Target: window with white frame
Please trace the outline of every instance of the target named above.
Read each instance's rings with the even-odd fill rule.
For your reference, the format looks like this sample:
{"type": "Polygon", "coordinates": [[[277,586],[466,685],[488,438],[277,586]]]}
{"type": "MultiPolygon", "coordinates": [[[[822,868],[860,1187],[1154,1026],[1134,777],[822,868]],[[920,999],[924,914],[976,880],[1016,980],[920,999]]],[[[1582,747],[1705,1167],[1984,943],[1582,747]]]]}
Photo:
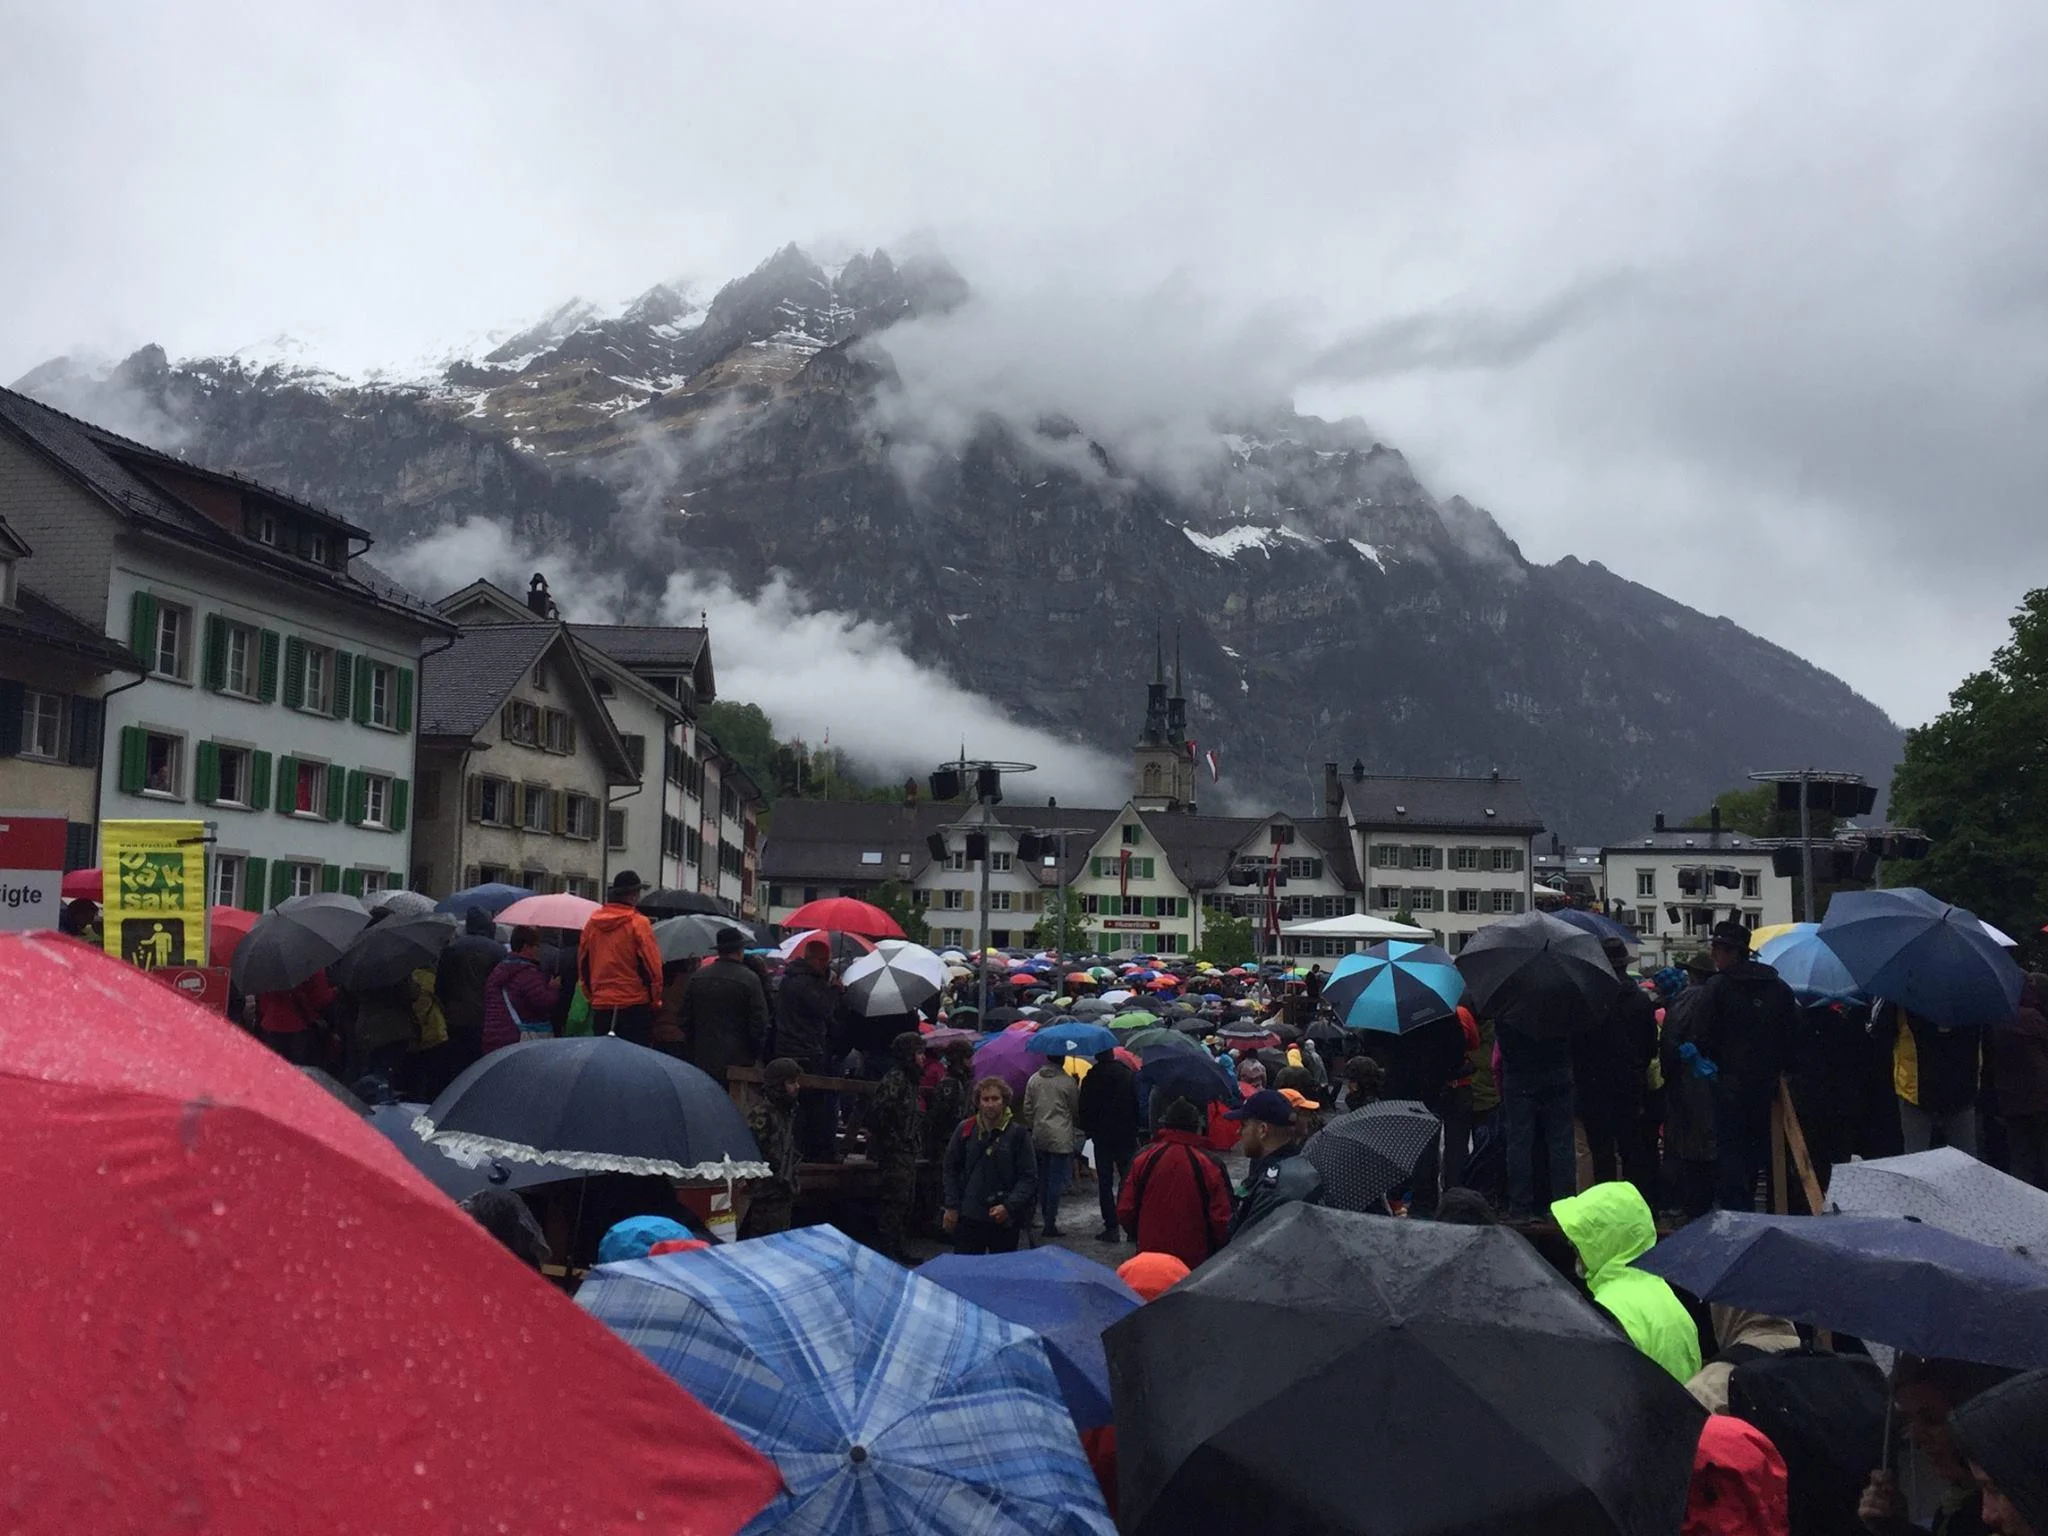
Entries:
{"type": "Polygon", "coordinates": [[[546,709],[541,712],[541,744],[544,750],[554,754],[568,755],[574,752],[574,731],[570,716],[564,710],[546,709]]]}
{"type": "Polygon", "coordinates": [[[330,648],[308,644],[303,646],[301,708],[310,713],[333,714],[334,653],[330,648]]]}
{"type": "Polygon", "coordinates": [[[607,836],[607,848],[612,851],[624,851],[627,846],[627,811],[622,809],[611,809],[606,812],[607,836]]]}
{"type": "Polygon", "coordinates": [[[1742,874],[1742,884],[1741,888],[1743,899],[1760,899],[1760,874],[1751,872],[1742,874]]]}
{"type": "Polygon", "coordinates": [[[564,829],[567,836],[580,839],[595,840],[598,829],[598,802],[590,796],[572,792],[566,796],[564,829]]]}
{"type": "Polygon", "coordinates": [[[1435,888],[1412,888],[1407,891],[1405,904],[1410,912],[1424,912],[1440,910],[1440,894],[1435,888]]]}
{"type": "Polygon", "coordinates": [[[1374,868],[1399,868],[1401,864],[1401,847],[1397,844],[1386,843],[1374,845],[1372,849],[1371,861],[1374,868]]]}
{"type": "Polygon", "coordinates": [[[1495,914],[1511,914],[1522,910],[1523,893],[1518,891],[1496,890],[1491,892],[1492,910],[1495,914]]]}
{"type": "Polygon", "coordinates": [[[1372,888],[1371,903],[1374,909],[1390,911],[1398,909],[1402,905],[1400,888],[1389,886],[1379,886],[1372,888]]]}
{"type": "Polygon", "coordinates": [[[528,784],[521,786],[521,826],[525,831],[543,833],[550,831],[552,827],[551,804],[551,792],[545,787],[528,784]]]}
{"type": "Polygon", "coordinates": [[[990,868],[993,873],[1005,873],[1011,871],[1013,863],[1013,855],[1008,852],[991,852],[990,857],[990,868]]]}
{"type": "Polygon", "coordinates": [[[1289,878],[1308,879],[1320,879],[1323,872],[1323,864],[1320,858],[1304,856],[1286,857],[1282,862],[1283,871],[1289,878]]]}
{"type": "Polygon", "coordinates": [[[1013,892],[998,890],[990,892],[990,907],[991,911],[1006,912],[1013,910],[1013,892]]]}
{"type": "Polygon", "coordinates": [[[192,615],[190,609],[159,601],[157,606],[155,648],[152,660],[154,673],[181,680],[188,675],[192,615]]]}
{"type": "Polygon", "coordinates": [[[940,930],[940,941],[943,946],[957,947],[963,945],[966,941],[966,929],[948,927],[940,930]]]}
{"type": "Polygon", "coordinates": [[[396,723],[396,669],[385,663],[367,663],[368,679],[368,724],[391,729],[396,723]]]}
{"type": "Polygon", "coordinates": [[[1525,860],[1524,850],[1517,848],[1496,848],[1491,851],[1491,869],[1496,872],[1518,872],[1523,869],[1525,860]]]}
{"type": "Polygon", "coordinates": [[[382,828],[390,825],[392,781],[390,777],[382,774],[367,774],[364,779],[363,824],[368,827],[382,828]]]}
{"type": "Polygon", "coordinates": [[[259,662],[259,634],[253,627],[230,622],[225,625],[222,656],[221,687],[224,693],[242,697],[253,697],[257,689],[259,662]]]}
{"type": "Polygon", "coordinates": [[[504,739],[521,745],[538,746],[540,734],[540,710],[531,702],[514,699],[504,705],[501,726],[504,739]]]}
{"type": "Polygon", "coordinates": [[[243,904],[246,861],[243,855],[219,853],[214,856],[210,884],[210,904],[217,906],[238,908],[243,904]]]}
{"type": "Polygon", "coordinates": [[[964,851],[954,850],[949,849],[944,866],[946,870],[953,872],[964,871],[968,866],[967,857],[964,851]]]}
{"type": "Polygon", "coordinates": [[[395,887],[396,878],[390,871],[364,868],[357,871],[357,876],[360,881],[363,895],[370,896],[395,887]]]}
{"type": "Polygon", "coordinates": [[[216,748],[217,778],[216,803],[231,806],[248,806],[252,783],[251,753],[249,749],[221,745],[216,748]]]}
{"type": "Polygon", "coordinates": [[[1635,870],[1636,884],[1636,895],[1639,900],[1654,900],[1656,896],[1656,871],[1652,869],[1639,869],[1635,870]]]}
{"type": "Polygon", "coordinates": [[[475,820],[484,825],[506,827],[513,825],[515,786],[507,780],[492,776],[478,776],[474,781],[476,787],[474,799],[476,810],[475,820]]]}
{"type": "Polygon", "coordinates": [[[963,909],[965,893],[957,889],[948,889],[941,892],[941,905],[943,910],[955,911],[963,909]]]}
{"type": "Polygon", "coordinates": [[[63,758],[65,745],[64,725],[65,715],[64,695],[25,689],[23,696],[20,756],[54,761],[63,758]]]}
{"type": "Polygon", "coordinates": [[[1458,889],[1451,893],[1452,898],[1450,910],[1460,913],[1476,913],[1481,911],[1481,892],[1476,889],[1458,889]]]}
{"type": "Polygon", "coordinates": [[[1451,849],[1451,868],[1456,871],[1478,871],[1481,864],[1481,851],[1478,847],[1468,846],[1458,846],[1451,849]]]}
{"type": "Polygon", "coordinates": [[[144,733],[144,768],[143,793],[179,797],[183,795],[183,779],[184,737],[171,733],[149,730],[144,733]]]}
{"type": "Polygon", "coordinates": [[[320,883],[320,865],[312,862],[301,862],[288,865],[289,873],[289,888],[291,896],[302,896],[314,894],[318,891],[320,883]]]}

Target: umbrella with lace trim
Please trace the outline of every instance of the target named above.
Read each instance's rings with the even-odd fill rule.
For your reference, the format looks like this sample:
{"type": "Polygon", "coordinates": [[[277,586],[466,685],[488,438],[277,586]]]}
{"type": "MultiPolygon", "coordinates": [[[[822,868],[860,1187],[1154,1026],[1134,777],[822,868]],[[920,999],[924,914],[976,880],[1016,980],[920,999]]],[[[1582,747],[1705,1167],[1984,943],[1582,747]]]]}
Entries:
{"type": "Polygon", "coordinates": [[[581,1172],[619,1172],[682,1179],[738,1179],[767,1177],[770,1171],[731,1097],[707,1073],[663,1053],[609,1035],[536,1040],[494,1050],[461,1073],[413,1125],[414,1132],[458,1158],[549,1164],[581,1172]]]}

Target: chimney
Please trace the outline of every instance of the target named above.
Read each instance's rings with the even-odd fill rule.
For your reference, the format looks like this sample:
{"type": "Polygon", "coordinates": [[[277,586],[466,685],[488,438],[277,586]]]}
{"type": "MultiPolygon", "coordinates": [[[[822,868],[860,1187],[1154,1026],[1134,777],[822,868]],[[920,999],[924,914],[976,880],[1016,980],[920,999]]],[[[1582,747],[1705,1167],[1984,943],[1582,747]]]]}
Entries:
{"type": "Polygon", "coordinates": [[[1661,833],[1666,830],[1666,821],[1664,813],[1659,812],[1655,814],[1654,827],[1654,831],[1661,833]]]}
{"type": "Polygon", "coordinates": [[[1710,847],[1719,847],[1722,828],[1722,812],[1717,802],[1710,807],[1710,847]]]}
{"type": "Polygon", "coordinates": [[[1324,786],[1325,816],[1334,818],[1343,815],[1343,792],[1337,763],[1332,761],[1324,763],[1324,786]]]}
{"type": "Polygon", "coordinates": [[[557,618],[558,614],[550,593],[547,581],[543,574],[536,572],[530,580],[526,601],[530,612],[543,619],[557,618]]]}
{"type": "Polygon", "coordinates": [[[1355,758],[1351,769],[1353,782],[1362,784],[1366,770],[1361,758],[1355,758]]]}

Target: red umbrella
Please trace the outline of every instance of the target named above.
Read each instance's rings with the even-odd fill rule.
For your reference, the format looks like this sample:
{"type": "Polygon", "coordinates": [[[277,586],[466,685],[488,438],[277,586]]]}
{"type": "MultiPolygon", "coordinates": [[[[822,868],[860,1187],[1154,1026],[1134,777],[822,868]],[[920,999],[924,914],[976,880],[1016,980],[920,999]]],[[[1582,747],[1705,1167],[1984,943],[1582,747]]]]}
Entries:
{"type": "Polygon", "coordinates": [[[600,908],[600,903],[568,893],[551,893],[520,898],[497,912],[495,922],[510,927],[525,926],[580,931],[600,908]]]}
{"type": "Polygon", "coordinates": [[[852,898],[834,897],[806,903],[780,921],[785,928],[822,928],[850,933],[874,939],[904,937],[902,929],[888,913],[873,905],[852,898]]]}
{"type": "Polygon", "coordinates": [[[34,1188],[8,1222],[11,1289],[0,1327],[9,1385],[0,1401],[0,1471],[10,1529],[121,1532],[171,1530],[265,1536],[285,1525],[331,1533],[525,1531],[737,1531],[778,1491],[776,1469],[637,1353],[536,1276],[431,1185],[370,1125],[242,1032],[134,971],[65,939],[0,937],[0,985],[36,1006],[0,1015],[0,1113],[14,1170],[34,1188]]]}
{"type": "Polygon", "coordinates": [[[98,866],[70,871],[64,875],[60,887],[62,899],[67,901],[81,899],[103,902],[103,869],[98,866]]]}
{"type": "Polygon", "coordinates": [[[793,935],[779,946],[779,952],[786,959],[793,959],[814,940],[826,943],[834,962],[849,962],[875,949],[874,942],[851,933],[811,930],[793,935]]]}
{"type": "Polygon", "coordinates": [[[209,963],[218,967],[230,967],[234,952],[263,914],[222,906],[214,906],[209,909],[209,963]]]}

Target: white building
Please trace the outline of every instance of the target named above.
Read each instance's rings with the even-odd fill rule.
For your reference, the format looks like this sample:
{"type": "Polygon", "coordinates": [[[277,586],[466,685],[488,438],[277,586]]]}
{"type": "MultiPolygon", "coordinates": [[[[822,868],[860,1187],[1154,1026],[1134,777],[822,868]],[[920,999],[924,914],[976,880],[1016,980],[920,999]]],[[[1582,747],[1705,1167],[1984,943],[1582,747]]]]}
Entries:
{"type": "Polygon", "coordinates": [[[1704,829],[1667,829],[1660,815],[1653,830],[1640,839],[1602,848],[1606,893],[1617,917],[1633,926],[1643,938],[1646,958],[1663,959],[1703,947],[1714,923],[1735,918],[1752,928],[1794,921],[1792,880],[1773,873],[1771,852],[1742,833],[1704,829]]]}
{"type": "Polygon", "coordinates": [[[1356,762],[1348,779],[1339,776],[1336,764],[1325,764],[1325,797],[1329,816],[1342,816],[1350,828],[1369,914],[1388,918],[1405,909],[1416,925],[1434,931],[1445,948],[1455,954],[1474,931],[1495,919],[1529,910],[1532,891],[1532,839],[1543,830],[1520,780],[1495,774],[1484,778],[1370,775],[1356,762]]]}
{"type": "Polygon", "coordinates": [[[127,644],[150,667],[146,678],[106,692],[98,812],[101,818],[197,818],[217,823],[209,880],[214,903],[260,909],[286,896],[324,889],[366,892],[404,883],[409,868],[417,670],[422,646],[450,642],[456,626],[366,565],[367,533],[331,513],[233,475],[204,470],[60,414],[15,393],[0,390],[0,516],[36,549],[37,590],[58,606],[127,644]]]}

